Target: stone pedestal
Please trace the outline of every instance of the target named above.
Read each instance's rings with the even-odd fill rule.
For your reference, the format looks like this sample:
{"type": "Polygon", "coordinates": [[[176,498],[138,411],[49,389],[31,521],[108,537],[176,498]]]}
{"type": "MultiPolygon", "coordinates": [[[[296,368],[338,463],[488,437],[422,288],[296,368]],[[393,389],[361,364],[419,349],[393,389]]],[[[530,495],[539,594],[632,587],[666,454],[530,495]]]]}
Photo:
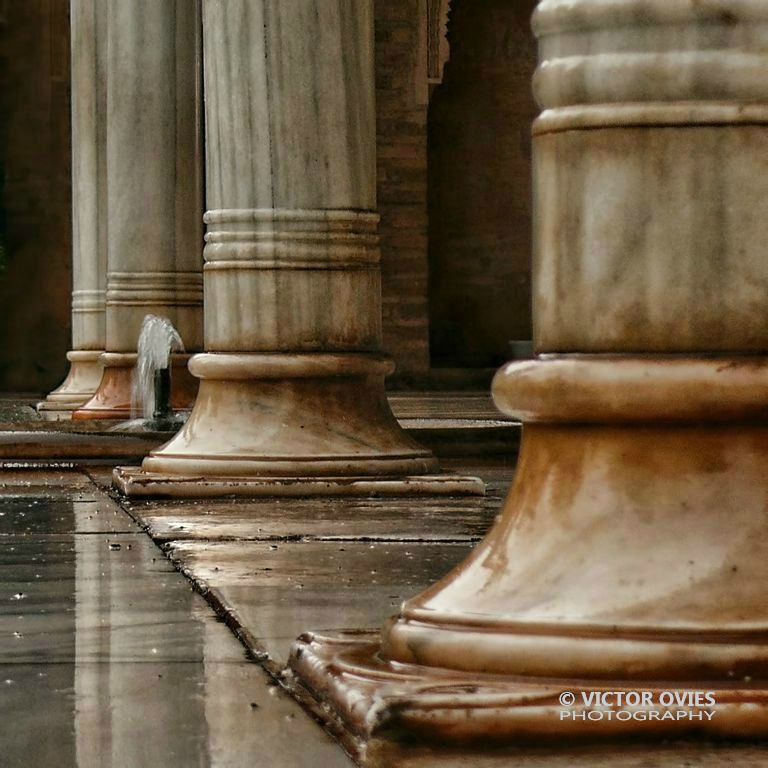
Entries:
{"type": "Polygon", "coordinates": [[[106,5],[96,0],[73,0],[71,5],[72,155],[73,236],[72,351],[67,354],[71,369],[64,382],[38,405],[39,414],[48,419],[67,419],[95,393],[101,379],[102,366],[98,356],[104,351],[106,338],[105,303],[107,250],[106,245],[106,5]]]}
{"type": "Polygon", "coordinates": [[[304,636],[297,645],[290,665],[319,700],[330,704],[363,745],[378,739],[421,739],[455,745],[611,738],[761,737],[768,735],[768,330],[768,258],[768,80],[768,6],[761,2],[670,3],[665,0],[542,0],[534,17],[542,56],[534,85],[544,112],[534,125],[535,202],[534,322],[538,359],[502,368],[494,383],[494,400],[503,411],[525,422],[519,467],[501,518],[472,555],[439,583],[405,604],[380,635],[304,636]],[[645,691],[647,700],[617,696],[645,691]],[[594,693],[614,692],[603,702],[595,702],[594,693]]]}
{"type": "MultiPolygon", "coordinates": [[[[107,240],[108,268],[106,292],[106,354],[102,359],[106,371],[94,397],[73,415],[75,419],[129,418],[132,378],[140,326],[147,313],[167,317],[177,328],[189,353],[202,349],[202,179],[200,98],[200,19],[198,2],[128,0],[111,5],[108,13],[107,192],[109,222],[107,240]]],[[[191,408],[195,387],[181,356],[174,364],[173,385],[176,404],[191,408]]]]}
{"type": "Polygon", "coordinates": [[[207,229],[205,253],[205,333],[207,354],[194,357],[189,368],[202,383],[190,420],[172,441],[143,461],[143,471],[117,471],[116,484],[127,494],[209,495],[213,493],[363,493],[414,490],[423,478],[425,489],[480,493],[483,485],[474,479],[455,479],[448,485],[424,474],[437,470],[437,460],[402,431],[389,410],[382,383],[392,364],[381,354],[381,296],[376,203],[372,0],[350,0],[337,4],[308,0],[279,4],[262,0],[204,1],[203,6],[207,142],[207,229]]]}

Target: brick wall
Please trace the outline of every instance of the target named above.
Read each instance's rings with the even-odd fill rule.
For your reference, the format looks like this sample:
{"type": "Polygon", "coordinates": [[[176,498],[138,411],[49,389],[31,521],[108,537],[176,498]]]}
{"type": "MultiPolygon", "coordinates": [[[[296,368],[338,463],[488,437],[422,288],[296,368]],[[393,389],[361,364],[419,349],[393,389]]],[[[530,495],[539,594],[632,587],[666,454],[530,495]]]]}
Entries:
{"type": "Polygon", "coordinates": [[[0,187],[0,231],[5,251],[0,279],[0,391],[47,391],[58,384],[67,371],[65,355],[70,343],[71,241],[70,208],[69,36],[68,0],[0,0],[0,171],[4,177],[0,187]]]}
{"type": "Polygon", "coordinates": [[[422,65],[426,67],[426,51],[422,45],[420,28],[424,21],[421,0],[375,0],[376,68],[378,123],[378,204],[381,217],[382,283],[384,342],[386,351],[394,357],[401,377],[429,369],[427,226],[427,107],[422,88],[426,88],[426,71],[421,82],[422,65]],[[417,58],[424,54],[424,63],[417,58]]]}

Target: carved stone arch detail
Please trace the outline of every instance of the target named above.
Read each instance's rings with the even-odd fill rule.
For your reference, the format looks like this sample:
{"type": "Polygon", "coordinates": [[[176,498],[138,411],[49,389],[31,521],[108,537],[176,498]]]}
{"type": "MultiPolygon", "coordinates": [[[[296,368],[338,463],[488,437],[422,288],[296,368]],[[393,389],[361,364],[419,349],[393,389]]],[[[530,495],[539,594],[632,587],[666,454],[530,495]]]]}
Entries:
{"type": "Polygon", "coordinates": [[[444,67],[450,55],[450,47],[448,39],[448,22],[452,0],[427,0],[428,24],[428,47],[427,51],[428,61],[428,78],[431,83],[439,83],[442,79],[444,67]]]}

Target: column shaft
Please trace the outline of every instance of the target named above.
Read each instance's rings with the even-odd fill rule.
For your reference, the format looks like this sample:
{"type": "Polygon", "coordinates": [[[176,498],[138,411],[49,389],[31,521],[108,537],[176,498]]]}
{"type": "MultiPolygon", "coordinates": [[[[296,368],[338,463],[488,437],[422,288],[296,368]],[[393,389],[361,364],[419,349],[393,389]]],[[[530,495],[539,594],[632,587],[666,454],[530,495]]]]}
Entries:
{"type": "Polygon", "coordinates": [[[106,47],[107,33],[106,4],[97,0],[73,0],[71,5],[72,157],[72,212],[73,234],[72,349],[67,356],[71,364],[69,373],[64,383],[37,408],[46,418],[68,418],[94,394],[101,380],[102,366],[99,359],[105,348],[106,338],[105,304],[107,247],[106,158],[106,47]]]}
{"type": "MultiPolygon", "coordinates": [[[[75,418],[121,418],[130,415],[132,369],[135,363],[138,335],[145,314],[165,316],[176,326],[188,351],[202,349],[202,173],[200,107],[200,22],[198,2],[136,0],[111,4],[108,21],[107,194],[109,212],[105,372],[99,391],[75,418]]],[[[174,405],[190,405],[195,391],[186,371],[186,356],[174,360],[174,405]]]]}
{"type": "Polygon", "coordinates": [[[204,3],[208,135],[206,271],[206,348],[218,352],[376,352],[380,345],[380,284],[375,206],[375,107],[372,75],[371,10],[369,2],[330,4],[308,0],[290,4],[249,0],[204,3]],[[318,38],[308,46],[308,35],[318,38]]]}

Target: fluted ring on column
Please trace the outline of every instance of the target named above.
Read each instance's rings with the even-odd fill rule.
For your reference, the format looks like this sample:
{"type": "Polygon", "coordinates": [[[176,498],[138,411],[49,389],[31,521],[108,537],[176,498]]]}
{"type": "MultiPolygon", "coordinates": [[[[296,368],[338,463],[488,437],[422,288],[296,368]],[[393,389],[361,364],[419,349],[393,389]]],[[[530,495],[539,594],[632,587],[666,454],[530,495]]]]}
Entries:
{"type": "Polygon", "coordinates": [[[107,293],[107,303],[112,306],[148,306],[165,305],[173,307],[184,306],[200,306],[203,300],[203,282],[202,273],[195,271],[174,271],[172,272],[112,272],[108,274],[107,293]]]}
{"type": "Polygon", "coordinates": [[[225,210],[209,211],[204,218],[207,225],[205,256],[208,269],[227,269],[227,262],[237,262],[230,268],[245,269],[373,269],[378,266],[379,258],[377,227],[379,219],[377,214],[351,211],[255,209],[251,210],[225,210]]]}
{"type": "Polygon", "coordinates": [[[533,80],[536,97],[544,110],[579,105],[603,105],[623,103],[667,104],[677,102],[751,103],[768,101],[768,81],[764,74],[768,68],[768,5],[757,0],[709,0],[705,3],[695,3],[688,0],[648,0],[628,3],[617,0],[586,0],[577,4],[560,0],[542,0],[534,17],[533,28],[540,42],[540,65],[533,80]]]}
{"type": "Polygon", "coordinates": [[[381,333],[378,217],[377,213],[346,210],[234,209],[209,211],[205,216],[207,227],[205,255],[205,332],[207,348],[218,352],[267,353],[277,351],[304,352],[336,351],[373,352],[379,350],[381,333]],[[257,312],[238,312],[236,322],[229,316],[234,306],[260,307],[257,312]]]}
{"type": "Polygon", "coordinates": [[[105,313],[105,308],[106,292],[102,290],[89,290],[85,289],[79,290],[75,289],[72,293],[72,310],[73,314],[89,313],[105,313]]]}

